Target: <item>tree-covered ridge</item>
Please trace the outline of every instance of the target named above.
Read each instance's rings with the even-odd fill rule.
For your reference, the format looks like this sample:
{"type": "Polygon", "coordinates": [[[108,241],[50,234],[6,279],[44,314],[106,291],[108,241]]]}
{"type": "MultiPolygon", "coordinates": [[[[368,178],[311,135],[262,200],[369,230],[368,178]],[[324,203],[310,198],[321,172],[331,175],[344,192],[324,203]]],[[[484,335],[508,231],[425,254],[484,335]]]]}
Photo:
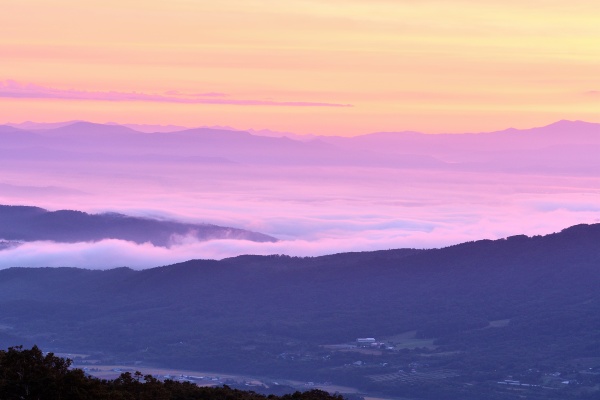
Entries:
{"type": "Polygon", "coordinates": [[[128,372],[122,373],[116,380],[103,380],[88,376],[80,369],[70,369],[71,361],[57,356],[52,353],[44,354],[36,345],[29,349],[18,346],[0,350],[0,398],[4,400],[22,399],[53,400],[204,400],[343,400],[342,396],[334,395],[318,390],[314,390],[279,396],[272,395],[266,396],[250,391],[244,391],[230,388],[226,386],[218,387],[200,387],[188,382],[181,382],[170,380],[161,381],[150,375],[143,376],[139,371],[133,374],[128,372]]]}
{"type": "Polygon", "coordinates": [[[174,235],[186,236],[190,235],[199,240],[227,239],[244,240],[259,242],[276,242],[276,238],[260,233],[230,227],[226,227],[209,224],[193,224],[181,222],[131,216],[115,213],[89,214],[81,211],[69,210],[50,211],[37,207],[0,205],[0,249],[23,242],[44,240],[69,243],[98,241],[106,239],[118,239],[134,242],[139,244],[149,242],[157,246],[170,246],[174,235]]]}

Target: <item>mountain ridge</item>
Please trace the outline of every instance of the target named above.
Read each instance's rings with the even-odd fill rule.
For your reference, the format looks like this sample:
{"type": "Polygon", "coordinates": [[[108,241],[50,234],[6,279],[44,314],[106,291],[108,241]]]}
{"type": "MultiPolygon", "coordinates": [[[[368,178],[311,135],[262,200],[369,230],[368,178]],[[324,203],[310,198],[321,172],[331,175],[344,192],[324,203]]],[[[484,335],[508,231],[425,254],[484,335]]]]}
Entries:
{"type": "Polygon", "coordinates": [[[524,394],[533,399],[593,399],[596,375],[584,372],[600,363],[600,347],[596,345],[600,326],[600,224],[578,224],[552,234],[531,236],[518,235],[496,240],[480,240],[429,250],[403,249],[337,254],[319,257],[241,256],[220,260],[196,260],[138,271],[122,268],[101,271],[70,268],[13,268],[0,270],[0,327],[10,327],[8,340],[35,341],[51,351],[106,354],[102,357],[136,360],[151,365],[258,374],[278,378],[286,376],[311,381],[331,381],[382,394],[426,399],[468,398],[515,399],[524,394]],[[351,347],[359,337],[374,337],[386,346],[365,353],[351,347]],[[497,383],[513,379],[527,383],[516,392],[497,383]],[[415,370],[410,381],[397,371],[415,370]],[[580,382],[572,387],[561,384],[564,379],[580,382]],[[443,371],[449,378],[432,378],[443,371]],[[548,377],[558,371],[561,381],[548,377]],[[372,377],[390,376],[382,382],[372,377]]]}
{"type": "Polygon", "coordinates": [[[116,124],[108,125],[79,121],[64,125],[50,123],[51,129],[22,130],[6,125],[0,127],[0,135],[4,140],[0,146],[9,151],[19,150],[23,157],[23,162],[41,161],[51,157],[53,152],[68,151],[81,154],[75,158],[85,158],[91,147],[98,155],[93,159],[100,162],[123,158],[118,162],[125,162],[128,156],[147,163],[156,162],[156,158],[144,158],[142,154],[159,154],[163,156],[196,159],[200,165],[208,157],[223,158],[240,165],[327,166],[356,166],[363,167],[463,171],[479,169],[512,173],[531,170],[537,173],[568,173],[595,174],[600,171],[600,164],[594,159],[595,147],[600,146],[600,124],[578,121],[563,120],[541,127],[525,129],[509,129],[491,132],[456,134],[427,134],[416,132],[379,132],[351,137],[333,136],[311,136],[309,140],[301,140],[296,136],[263,136],[255,132],[229,129],[197,128],[149,133],[116,124]],[[36,148],[48,148],[46,155],[32,151],[36,148]],[[569,147],[569,153],[562,150],[569,147]]]}
{"type": "Polygon", "coordinates": [[[139,244],[149,242],[157,246],[171,246],[173,235],[192,236],[198,240],[224,239],[247,240],[259,242],[274,242],[278,239],[268,235],[236,228],[224,227],[211,224],[194,224],[148,218],[134,217],[112,212],[93,214],[72,210],[65,210],[49,211],[39,207],[0,205],[0,238],[12,241],[32,241],[47,240],[70,243],[114,239],[128,240],[139,244]]]}

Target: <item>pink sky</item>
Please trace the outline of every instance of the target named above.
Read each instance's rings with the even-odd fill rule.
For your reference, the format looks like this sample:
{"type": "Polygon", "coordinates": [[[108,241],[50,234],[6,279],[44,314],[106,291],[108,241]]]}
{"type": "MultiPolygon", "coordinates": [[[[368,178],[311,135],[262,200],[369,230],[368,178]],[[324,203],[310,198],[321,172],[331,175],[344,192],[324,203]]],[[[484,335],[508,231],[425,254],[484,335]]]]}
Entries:
{"type": "Polygon", "coordinates": [[[467,132],[539,126],[561,119],[599,121],[600,66],[600,3],[596,1],[520,0],[426,0],[422,1],[358,0],[258,0],[186,1],[91,0],[84,2],[72,0],[4,0],[0,17],[0,81],[4,82],[0,100],[0,122],[83,120],[107,122],[186,125],[229,125],[240,129],[261,128],[302,133],[352,135],[376,131],[413,130],[428,132],[467,132]],[[18,93],[6,90],[7,82],[16,82],[18,93]]]}

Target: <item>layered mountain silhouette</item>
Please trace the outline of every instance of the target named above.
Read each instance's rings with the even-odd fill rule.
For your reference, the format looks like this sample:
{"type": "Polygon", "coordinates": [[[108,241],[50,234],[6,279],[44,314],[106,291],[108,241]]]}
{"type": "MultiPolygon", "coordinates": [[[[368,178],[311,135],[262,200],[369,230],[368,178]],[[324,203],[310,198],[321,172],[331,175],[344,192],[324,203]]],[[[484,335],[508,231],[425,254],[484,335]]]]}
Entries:
{"type": "MultiPolygon", "coordinates": [[[[260,242],[274,242],[278,240],[273,237],[259,233],[245,230],[208,224],[191,224],[172,221],[128,216],[116,213],[90,214],[80,211],[68,210],[50,211],[37,207],[0,205],[0,238],[10,241],[19,241],[23,242],[43,240],[68,243],[98,241],[104,239],[118,239],[141,243],[149,242],[157,246],[169,246],[176,235],[185,236],[191,236],[198,240],[228,239],[245,240],[260,242]]],[[[0,250],[3,247],[0,241],[0,250]]]]}
{"type": "Polygon", "coordinates": [[[384,132],[353,137],[315,136],[308,140],[299,140],[297,135],[276,137],[269,131],[268,136],[262,136],[259,131],[248,132],[225,129],[200,128],[162,131],[149,133],[146,126],[143,133],[134,129],[135,125],[126,126],[75,121],[71,123],[41,124],[29,123],[12,126],[0,126],[0,150],[4,149],[3,155],[18,154],[21,160],[39,161],[50,160],[62,152],[73,159],[84,158],[100,161],[130,160],[132,156],[137,161],[157,162],[157,155],[164,161],[174,162],[178,160],[210,164],[216,159],[222,162],[263,165],[288,165],[329,166],[342,165],[401,168],[519,172],[527,171],[541,173],[571,172],[594,174],[600,172],[599,161],[595,156],[600,150],[600,125],[581,121],[560,121],[544,127],[520,130],[512,129],[497,132],[462,134],[423,134],[415,132],[384,132]]]}

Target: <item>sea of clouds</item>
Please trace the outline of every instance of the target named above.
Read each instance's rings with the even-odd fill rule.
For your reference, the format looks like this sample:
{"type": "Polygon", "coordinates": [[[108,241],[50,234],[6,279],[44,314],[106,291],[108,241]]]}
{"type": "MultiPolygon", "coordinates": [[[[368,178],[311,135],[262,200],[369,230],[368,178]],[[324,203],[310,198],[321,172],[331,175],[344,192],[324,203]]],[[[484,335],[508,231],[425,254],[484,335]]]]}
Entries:
{"type": "Polygon", "coordinates": [[[285,254],[293,256],[315,256],[343,252],[403,248],[435,248],[478,239],[496,239],[518,234],[536,235],[556,232],[575,224],[600,222],[600,178],[585,176],[560,176],[457,171],[453,172],[382,168],[289,166],[280,168],[240,166],[219,167],[202,165],[156,166],[129,164],[96,165],[85,163],[76,171],[71,164],[42,169],[30,162],[19,168],[6,169],[1,183],[0,203],[40,206],[51,210],[73,209],[91,212],[115,211],[138,216],[217,224],[262,232],[281,239],[276,244],[234,240],[199,241],[191,237],[174,237],[169,248],[110,239],[89,243],[31,242],[0,251],[0,268],[17,267],[60,267],[109,268],[126,266],[137,269],[161,266],[192,259],[220,259],[245,254],[285,254]]]}

